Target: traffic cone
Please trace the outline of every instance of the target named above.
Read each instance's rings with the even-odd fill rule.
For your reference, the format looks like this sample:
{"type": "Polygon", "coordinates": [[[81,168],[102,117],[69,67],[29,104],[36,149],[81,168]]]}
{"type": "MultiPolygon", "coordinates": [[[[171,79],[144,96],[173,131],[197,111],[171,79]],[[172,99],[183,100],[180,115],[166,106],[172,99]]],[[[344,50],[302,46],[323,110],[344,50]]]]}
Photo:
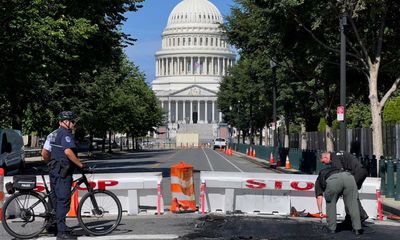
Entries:
{"type": "Polygon", "coordinates": [[[274,155],[271,151],[269,162],[270,166],[275,166],[276,164],[274,157],[274,155]]]}
{"type": "Polygon", "coordinates": [[[250,155],[249,154],[249,149],[246,148],[246,156],[250,155]]]}
{"type": "Polygon", "coordinates": [[[229,151],[229,155],[232,156],[232,146],[229,151]]]}
{"type": "Polygon", "coordinates": [[[291,169],[291,166],[288,155],[287,154],[285,165],[285,169],[291,169]]]}
{"type": "MultiPolygon", "coordinates": [[[[67,216],[69,217],[77,217],[77,209],[79,204],[78,195],[78,190],[76,190],[71,197],[71,201],[69,213],[68,211],[67,216]]],[[[73,185],[74,188],[76,185],[76,181],[73,185]]]]}
{"type": "Polygon", "coordinates": [[[257,150],[253,149],[252,157],[256,157],[256,151],[257,150]]]}

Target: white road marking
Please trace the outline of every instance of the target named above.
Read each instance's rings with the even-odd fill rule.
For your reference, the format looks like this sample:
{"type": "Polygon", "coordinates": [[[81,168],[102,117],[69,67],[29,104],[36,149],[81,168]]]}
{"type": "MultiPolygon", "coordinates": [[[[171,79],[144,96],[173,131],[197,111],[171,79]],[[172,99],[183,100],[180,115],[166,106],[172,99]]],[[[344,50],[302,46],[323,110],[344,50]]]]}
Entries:
{"type": "Polygon", "coordinates": [[[213,151],[219,155],[225,160],[233,166],[238,170],[241,172],[245,172],[243,171],[238,167],[234,164],[221,154],[217,151],[213,151]]]}
{"type": "MultiPolygon", "coordinates": [[[[144,235],[138,235],[134,234],[136,235],[112,235],[97,237],[92,236],[88,237],[78,237],[78,240],[88,240],[92,239],[101,240],[127,240],[146,239],[176,239],[180,237],[181,236],[170,234],[156,234],[150,235],[152,234],[144,235]]],[[[54,240],[57,238],[55,237],[39,237],[41,238],[37,238],[37,240],[54,240]]]]}
{"type": "Polygon", "coordinates": [[[214,171],[214,169],[206,153],[202,147],[202,150],[204,153],[206,157],[212,171],[214,171]]]}

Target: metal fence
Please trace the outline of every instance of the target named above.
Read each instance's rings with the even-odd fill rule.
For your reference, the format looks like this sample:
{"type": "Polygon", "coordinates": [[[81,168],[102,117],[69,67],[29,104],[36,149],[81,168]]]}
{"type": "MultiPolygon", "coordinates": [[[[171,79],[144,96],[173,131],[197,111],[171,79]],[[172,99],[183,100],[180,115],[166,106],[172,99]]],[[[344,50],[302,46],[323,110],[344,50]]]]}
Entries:
{"type": "MultiPolygon", "coordinates": [[[[350,152],[358,156],[373,156],[372,128],[357,128],[355,129],[347,129],[347,142],[346,151],[350,152]]],[[[385,157],[386,156],[400,159],[400,125],[387,125],[383,124],[383,148],[385,157]]],[[[307,149],[317,151],[326,151],[326,132],[307,132],[306,135],[307,149]]],[[[289,148],[300,148],[301,144],[301,133],[292,133],[289,137],[289,148]]],[[[334,151],[337,151],[340,144],[339,130],[333,130],[332,134],[333,139],[334,151]]],[[[283,147],[284,137],[283,133],[279,133],[279,147],[283,147]]]]}

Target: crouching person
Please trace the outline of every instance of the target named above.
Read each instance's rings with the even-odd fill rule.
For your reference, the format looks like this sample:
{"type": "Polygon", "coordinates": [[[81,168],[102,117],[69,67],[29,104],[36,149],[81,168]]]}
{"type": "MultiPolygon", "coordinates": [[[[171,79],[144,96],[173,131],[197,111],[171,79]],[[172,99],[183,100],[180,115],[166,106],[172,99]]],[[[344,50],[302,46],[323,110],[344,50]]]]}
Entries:
{"type": "Polygon", "coordinates": [[[318,209],[321,215],[322,213],[322,206],[323,200],[325,197],[328,229],[329,233],[336,233],[337,221],[337,217],[336,203],[342,194],[345,206],[348,210],[351,218],[353,231],[357,235],[363,234],[362,232],[358,202],[358,189],[354,178],[350,173],[333,167],[329,167],[321,170],[315,184],[315,190],[318,209]]]}

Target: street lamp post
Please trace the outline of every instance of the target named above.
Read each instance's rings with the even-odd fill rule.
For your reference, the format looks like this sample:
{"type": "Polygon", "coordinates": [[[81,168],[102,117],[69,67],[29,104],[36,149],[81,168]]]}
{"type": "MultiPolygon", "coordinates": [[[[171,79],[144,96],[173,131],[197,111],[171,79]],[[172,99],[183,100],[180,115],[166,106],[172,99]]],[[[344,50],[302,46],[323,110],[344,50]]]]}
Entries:
{"type": "Polygon", "coordinates": [[[273,91],[272,95],[273,99],[273,117],[272,115],[273,121],[272,125],[273,131],[272,137],[273,143],[273,147],[277,146],[276,145],[275,137],[276,137],[275,131],[277,127],[277,119],[276,100],[276,63],[273,58],[270,61],[270,66],[273,72],[272,77],[273,82],[273,86],[272,91],[273,91]]]}
{"type": "Polygon", "coordinates": [[[340,63],[340,104],[344,110],[344,117],[342,121],[340,123],[340,141],[339,150],[344,151],[346,151],[346,144],[347,140],[346,133],[346,42],[345,27],[347,24],[347,12],[343,12],[343,13],[340,19],[340,26],[341,40],[340,63]]]}

